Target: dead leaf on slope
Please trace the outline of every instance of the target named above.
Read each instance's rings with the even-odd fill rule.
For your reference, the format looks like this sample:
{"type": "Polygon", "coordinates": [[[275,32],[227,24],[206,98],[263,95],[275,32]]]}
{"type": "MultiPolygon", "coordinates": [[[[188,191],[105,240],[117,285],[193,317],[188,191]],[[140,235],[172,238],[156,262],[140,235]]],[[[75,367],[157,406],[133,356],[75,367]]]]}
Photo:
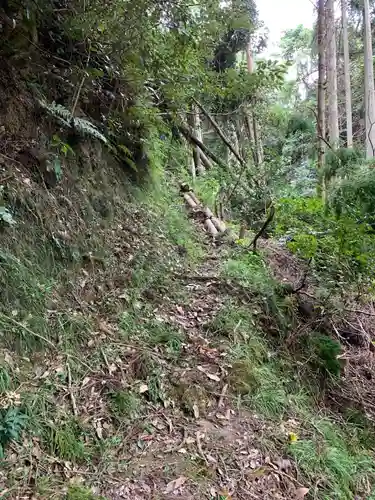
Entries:
{"type": "Polygon", "coordinates": [[[148,391],[148,385],[146,384],[141,384],[139,388],[139,393],[142,394],[148,391]]]}
{"type": "Polygon", "coordinates": [[[173,492],[179,488],[186,482],[187,478],[183,476],[180,476],[180,477],[168,483],[165,490],[165,494],[168,494],[173,492]]]}
{"type": "Polygon", "coordinates": [[[309,493],[309,489],[307,488],[302,487],[298,489],[297,489],[295,493],[295,500],[303,500],[305,496],[309,493]]]}
{"type": "Polygon", "coordinates": [[[201,372],[203,373],[210,379],[217,382],[220,382],[220,377],[214,374],[212,374],[208,372],[201,366],[197,366],[197,369],[201,372]]]}

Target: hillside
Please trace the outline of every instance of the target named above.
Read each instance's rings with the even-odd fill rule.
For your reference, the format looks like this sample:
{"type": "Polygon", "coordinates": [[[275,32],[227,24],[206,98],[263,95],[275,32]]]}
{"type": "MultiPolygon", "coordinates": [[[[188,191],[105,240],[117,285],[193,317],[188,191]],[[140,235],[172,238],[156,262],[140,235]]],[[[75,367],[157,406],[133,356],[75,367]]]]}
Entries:
{"type": "Polygon", "coordinates": [[[258,60],[254,68],[249,45],[257,40],[259,54],[266,43],[254,2],[208,3],[193,7],[185,2],[90,2],[10,2],[1,8],[0,137],[0,498],[49,500],[190,499],[374,499],[374,341],[373,267],[375,248],[371,206],[372,172],[359,149],[327,150],[324,171],[316,170],[315,131],[306,101],[294,109],[290,85],[285,80],[288,63],[258,60]]]}

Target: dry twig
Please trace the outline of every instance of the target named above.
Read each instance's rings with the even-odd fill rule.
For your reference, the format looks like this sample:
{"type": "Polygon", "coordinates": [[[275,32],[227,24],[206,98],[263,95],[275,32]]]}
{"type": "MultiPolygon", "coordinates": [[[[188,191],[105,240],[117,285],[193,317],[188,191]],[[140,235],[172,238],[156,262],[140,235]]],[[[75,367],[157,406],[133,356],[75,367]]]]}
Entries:
{"type": "Polygon", "coordinates": [[[69,363],[67,361],[66,366],[67,366],[68,382],[68,389],[72,405],[74,417],[75,416],[79,415],[78,414],[76,402],[74,394],[72,388],[72,382],[71,371],[69,363]]]}
{"type": "Polygon", "coordinates": [[[203,451],[201,441],[200,431],[197,431],[196,434],[197,446],[199,454],[206,464],[207,465],[208,465],[208,461],[203,451]]]}

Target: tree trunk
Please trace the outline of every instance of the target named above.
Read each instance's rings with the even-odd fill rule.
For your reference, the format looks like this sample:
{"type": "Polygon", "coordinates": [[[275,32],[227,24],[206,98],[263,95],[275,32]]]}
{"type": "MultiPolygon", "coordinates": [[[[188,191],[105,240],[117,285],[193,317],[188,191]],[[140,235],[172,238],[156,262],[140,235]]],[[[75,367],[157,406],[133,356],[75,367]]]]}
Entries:
{"type": "Polygon", "coordinates": [[[364,54],[364,63],[365,95],[364,97],[365,101],[366,129],[366,157],[370,158],[374,157],[375,139],[375,113],[374,90],[374,81],[373,62],[372,45],[371,24],[369,0],[364,0],[364,31],[365,35],[364,46],[365,53],[364,54]]]}
{"type": "MultiPolygon", "coordinates": [[[[203,143],[203,139],[201,125],[198,106],[193,105],[192,110],[193,114],[192,121],[193,126],[193,130],[198,139],[203,143]]],[[[196,173],[202,175],[205,170],[202,161],[199,148],[198,146],[195,146],[194,151],[194,157],[196,173]]]]}
{"type": "MultiPolygon", "coordinates": [[[[196,105],[193,104],[191,110],[191,114],[190,114],[188,122],[190,122],[191,127],[194,135],[202,142],[202,133],[200,123],[199,110],[196,105]]],[[[194,171],[196,176],[200,175],[204,173],[205,169],[203,165],[200,153],[200,150],[198,146],[193,146],[193,151],[194,171]]],[[[193,164],[192,166],[192,172],[193,170],[193,164]]]]}
{"type": "MultiPolygon", "coordinates": [[[[253,155],[257,166],[261,165],[263,162],[263,149],[260,136],[259,127],[255,116],[253,112],[248,111],[249,120],[247,118],[247,125],[249,133],[254,139],[254,146],[255,154],[253,155]]],[[[249,40],[246,51],[246,56],[248,73],[252,74],[254,68],[253,57],[251,43],[249,40]]]]}
{"type": "Polygon", "coordinates": [[[327,0],[326,5],[327,48],[327,81],[328,103],[328,124],[329,140],[332,147],[336,148],[339,143],[338,107],[337,90],[337,76],[336,53],[336,41],[334,7],[334,0],[327,0]]]}
{"type": "Polygon", "coordinates": [[[322,168],[324,164],[325,147],[325,143],[324,141],[326,133],[325,106],[325,101],[326,93],[325,89],[326,81],[326,51],[325,28],[325,11],[324,0],[319,0],[318,7],[318,30],[317,39],[319,52],[318,67],[318,99],[317,122],[318,150],[318,168],[322,168]]]}
{"type": "Polygon", "coordinates": [[[348,31],[347,8],[347,0],[341,0],[342,14],[343,40],[344,64],[345,97],[346,119],[346,125],[347,147],[352,149],[353,143],[352,111],[351,85],[350,76],[350,68],[349,45],[348,31]]]}
{"type": "Polygon", "coordinates": [[[246,110],[248,111],[245,111],[245,121],[249,140],[251,148],[254,164],[254,165],[258,165],[260,163],[259,162],[255,145],[254,133],[252,121],[250,114],[250,111],[246,110]]]}
{"type": "Polygon", "coordinates": [[[232,144],[228,138],[223,132],[219,125],[208,111],[197,101],[196,101],[203,114],[204,114],[219,136],[230,152],[231,152],[242,166],[245,162],[245,161],[240,155],[238,151],[232,144]]]}
{"type": "Polygon", "coordinates": [[[258,162],[258,166],[262,164],[263,162],[263,148],[261,139],[260,134],[258,123],[254,114],[253,112],[253,124],[254,138],[255,146],[258,162]]]}

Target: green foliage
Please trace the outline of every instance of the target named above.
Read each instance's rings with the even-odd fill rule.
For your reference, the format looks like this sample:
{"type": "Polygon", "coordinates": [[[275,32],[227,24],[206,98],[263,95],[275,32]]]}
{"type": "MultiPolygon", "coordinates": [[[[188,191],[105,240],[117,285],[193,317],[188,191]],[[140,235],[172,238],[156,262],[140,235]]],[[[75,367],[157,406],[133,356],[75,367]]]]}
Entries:
{"type": "Polygon", "coordinates": [[[341,429],[327,418],[315,417],[310,416],[311,420],[312,437],[299,440],[289,446],[289,451],[296,461],[299,468],[305,473],[308,478],[314,478],[321,483],[321,498],[334,498],[348,500],[353,499],[353,493],[364,492],[364,481],[373,480],[375,471],[372,456],[362,449],[358,441],[356,427],[347,425],[343,421],[341,429]]]}
{"type": "Polygon", "coordinates": [[[289,119],[286,132],[287,137],[294,134],[298,132],[302,134],[307,134],[311,139],[315,131],[315,129],[313,121],[302,114],[298,113],[299,114],[293,114],[289,119]]]}
{"type": "Polygon", "coordinates": [[[2,366],[0,368],[0,395],[4,394],[7,391],[11,388],[12,382],[11,376],[9,372],[6,367],[2,366]]]}
{"type": "Polygon", "coordinates": [[[61,161],[58,155],[53,155],[47,162],[47,171],[51,171],[54,172],[56,179],[59,183],[62,177],[62,166],[61,161]]]}
{"type": "Polygon", "coordinates": [[[241,285],[249,289],[254,293],[261,295],[267,295],[272,292],[272,281],[268,273],[264,263],[261,258],[257,255],[247,252],[239,257],[235,256],[224,263],[223,271],[224,275],[236,281],[241,285]]]}
{"type": "Polygon", "coordinates": [[[82,486],[76,485],[70,485],[68,489],[68,491],[65,497],[65,500],[105,500],[105,498],[101,496],[94,495],[90,489],[82,486]]]}
{"type": "Polygon", "coordinates": [[[5,449],[11,440],[19,440],[21,436],[21,432],[25,429],[28,419],[26,414],[22,412],[21,408],[15,407],[11,407],[9,408],[0,410],[0,458],[4,458],[5,449]]]}
{"type": "Polygon", "coordinates": [[[133,420],[139,417],[141,409],[141,401],[137,394],[131,391],[120,390],[110,394],[111,406],[112,411],[115,416],[120,419],[133,420]]]}
{"type": "Polygon", "coordinates": [[[49,426],[49,433],[46,437],[47,444],[50,448],[50,452],[61,459],[79,463],[86,459],[88,456],[88,451],[85,445],[83,432],[79,424],[75,420],[71,420],[67,422],[49,426]]]}
{"type": "Polygon", "coordinates": [[[372,271],[372,263],[375,256],[375,240],[366,223],[358,221],[352,217],[347,216],[338,218],[330,212],[319,198],[285,198],[278,201],[276,234],[283,237],[288,236],[292,239],[288,244],[289,248],[301,257],[306,259],[313,258],[314,269],[325,278],[325,285],[329,287],[339,287],[344,283],[363,282],[371,283],[372,271]]]}
{"type": "Polygon", "coordinates": [[[151,317],[151,311],[143,310],[142,315],[129,311],[124,312],[120,323],[125,335],[129,338],[137,339],[151,347],[165,347],[165,353],[171,360],[177,358],[181,351],[184,339],[183,333],[161,320],[155,319],[151,317]]]}
{"type": "Polygon", "coordinates": [[[334,151],[329,149],[325,155],[325,162],[321,173],[320,174],[327,184],[335,177],[344,178],[353,174],[356,170],[360,163],[364,161],[363,150],[352,148],[340,148],[334,151]]]}
{"type": "Polygon", "coordinates": [[[295,28],[287,30],[286,31],[281,39],[280,46],[282,50],[282,55],[288,60],[292,60],[296,58],[301,60],[301,56],[309,57],[312,44],[313,40],[313,30],[306,28],[300,24],[295,28]]]}
{"type": "MultiPolygon", "coordinates": [[[[5,251],[0,253],[0,285],[3,292],[2,297],[2,304],[0,308],[0,323],[3,334],[3,340],[13,347],[25,349],[32,348],[38,343],[38,339],[32,337],[14,323],[14,321],[23,322],[25,326],[31,328],[36,327],[39,332],[45,333],[47,322],[45,318],[45,304],[52,291],[53,279],[49,276],[47,269],[40,268],[37,262],[30,260],[24,254],[19,258],[5,251]]],[[[44,265],[47,267],[47,257],[44,265]]]]}
{"type": "Polygon", "coordinates": [[[4,224],[10,226],[15,225],[16,223],[11,213],[8,208],[4,206],[0,206],[0,224],[4,224]]]}
{"type": "Polygon", "coordinates": [[[266,131],[264,145],[264,151],[267,162],[267,182],[270,189],[277,196],[309,196],[315,192],[317,175],[315,165],[313,161],[315,154],[315,132],[314,119],[310,116],[310,112],[297,112],[282,104],[275,98],[276,102],[272,104],[266,116],[266,131]]]}
{"type": "Polygon", "coordinates": [[[16,224],[16,221],[15,221],[11,212],[7,207],[5,204],[4,199],[4,186],[0,184],[0,229],[4,226],[12,226],[16,224]]]}
{"type": "Polygon", "coordinates": [[[231,306],[222,310],[212,326],[214,332],[230,332],[231,346],[229,353],[232,367],[230,374],[230,383],[238,395],[237,403],[252,408],[257,413],[277,422],[272,428],[277,435],[275,442],[279,453],[281,449],[295,459],[299,469],[303,472],[307,484],[319,484],[316,494],[317,498],[341,498],[349,500],[355,495],[366,492],[366,481],[373,481],[375,470],[372,454],[360,438],[364,430],[356,424],[350,424],[338,417],[325,412],[321,405],[315,407],[320,379],[308,371],[308,380],[300,376],[298,366],[309,364],[310,369],[318,370],[323,374],[338,375],[340,370],[338,355],[341,349],[338,343],[327,336],[315,334],[307,340],[307,349],[303,354],[306,358],[302,363],[297,352],[291,361],[289,353],[283,349],[283,345],[274,346],[263,334],[256,331],[259,326],[259,312],[254,316],[252,311],[231,303],[231,306]],[[288,445],[285,431],[294,433],[296,439],[288,445]],[[276,433],[279,428],[284,429],[280,435],[276,433]],[[237,328],[238,336],[233,332],[237,328]]]}
{"type": "Polygon", "coordinates": [[[319,370],[327,373],[336,377],[340,375],[342,370],[343,366],[338,357],[342,351],[341,344],[335,340],[325,335],[314,335],[310,341],[311,344],[310,349],[314,356],[315,353],[315,360],[314,362],[319,370]]]}
{"type": "Polygon", "coordinates": [[[69,129],[73,130],[80,135],[99,140],[105,144],[108,144],[107,138],[97,129],[95,125],[88,120],[81,118],[72,116],[71,112],[63,106],[54,102],[48,103],[42,100],[39,100],[39,104],[46,112],[57,120],[59,124],[69,129]]]}
{"type": "Polygon", "coordinates": [[[353,217],[360,216],[367,218],[371,223],[375,217],[375,172],[373,168],[367,165],[363,165],[352,169],[345,177],[338,179],[332,186],[329,193],[329,202],[332,207],[339,216],[343,216],[348,215],[353,217]]]}

